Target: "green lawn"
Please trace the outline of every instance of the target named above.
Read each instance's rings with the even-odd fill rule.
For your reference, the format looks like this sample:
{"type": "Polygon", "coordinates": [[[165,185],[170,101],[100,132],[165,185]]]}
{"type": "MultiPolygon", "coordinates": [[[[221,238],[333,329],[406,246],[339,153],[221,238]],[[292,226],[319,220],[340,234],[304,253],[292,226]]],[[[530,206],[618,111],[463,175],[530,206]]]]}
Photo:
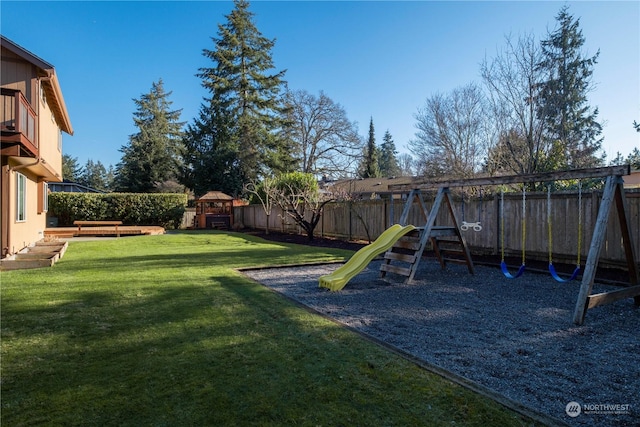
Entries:
{"type": "Polygon", "coordinates": [[[241,234],[209,232],[181,232],[159,236],[130,237],[92,242],[71,242],[65,256],[51,269],[1,272],[2,394],[1,425],[6,426],[34,425],[231,426],[258,425],[346,426],[411,425],[530,425],[534,423],[483,397],[429,373],[397,355],[319,316],[314,315],[235,272],[233,268],[342,259],[350,252],[273,243],[241,234]]]}

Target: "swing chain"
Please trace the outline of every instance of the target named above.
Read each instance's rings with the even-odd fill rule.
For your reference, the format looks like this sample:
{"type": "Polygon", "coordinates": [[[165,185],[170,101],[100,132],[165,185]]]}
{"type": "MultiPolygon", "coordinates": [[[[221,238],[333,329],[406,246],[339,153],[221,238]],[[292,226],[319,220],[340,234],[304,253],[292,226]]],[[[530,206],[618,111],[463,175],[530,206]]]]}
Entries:
{"type": "Polygon", "coordinates": [[[582,233],[582,214],[583,216],[582,207],[582,181],[579,181],[578,190],[579,188],[578,197],[578,231],[577,254],[577,267],[580,267],[581,263],[581,255],[582,233]]]}
{"type": "MultiPolygon", "coordinates": [[[[577,248],[577,255],[576,266],[579,268],[581,264],[581,255],[582,233],[582,217],[583,213],[582,202],[582,184],[580,180],[578,183],[578,225],[577,248]]],[[[550,266],[552,264],[553,250],[552,216],[551,211],[552,206],[551,201],[551,185],[549,184],[547,188],[547,212],[548,234],[548,242],[549,252],[548,257],[550,266]]]]}
{"type": "MultiPolygon", "coordinates": [[[[522,200],[522,207],[521,230],[522,248],[521,253],[522,261],[522,265],[525,265],[526,255],[526,191],[523,183],[522,200]]],[[[505,242],[504,211],[504,190],[501,193],[500,205],[501,231],[501,258],[504,263],[505,257],[505,247],[504,240],[505,242]]]]}
{"type": "Polygon", "coordinates": [[[522,265],[525,265],[526,253],[526,197],[526,193],[525,186],[523,183],[522,202],[522,237],[521,242],[522,240],[522,265]]]}

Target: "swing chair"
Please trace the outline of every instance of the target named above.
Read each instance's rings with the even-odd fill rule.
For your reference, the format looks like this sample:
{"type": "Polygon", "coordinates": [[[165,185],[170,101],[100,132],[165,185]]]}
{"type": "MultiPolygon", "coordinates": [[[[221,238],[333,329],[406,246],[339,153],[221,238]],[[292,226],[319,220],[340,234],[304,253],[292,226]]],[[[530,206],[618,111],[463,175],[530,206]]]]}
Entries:
{"type": "Polygon", "coordinates": [[[508,270],[505,260],[505,251],[504,236],[505,232],[504,221],[505,216],[504,213],[504,191],[501,192],[500,214],[501,222],[501,269],[504,276],[509,279],[515,279],[523,275],[525,268],[525,260],[526,254],[525,250],[526,232],[526,194],[524,185],[523,184],[522,201],[522,216],[521,225],[522,247],[522,263],[518,270],[515,274],[511,274],[508,270]]]}
{"type": "Polygon", "coordinates": [[[578,234],[576,267],[570,277],[565,279],[559,276],[555,269],[552,260],[553,247],[552,232],[551,207],[551,185],[548,186],[547,197],[547,214],[549,258],[549,271],[554,280],[561,283],[568,282],[576,279],[581,269],[580,264],[582,232],[582,205],[581,201],[582,195],[582,191],[581,182],[579,182],[578,195],[578,234]]]}

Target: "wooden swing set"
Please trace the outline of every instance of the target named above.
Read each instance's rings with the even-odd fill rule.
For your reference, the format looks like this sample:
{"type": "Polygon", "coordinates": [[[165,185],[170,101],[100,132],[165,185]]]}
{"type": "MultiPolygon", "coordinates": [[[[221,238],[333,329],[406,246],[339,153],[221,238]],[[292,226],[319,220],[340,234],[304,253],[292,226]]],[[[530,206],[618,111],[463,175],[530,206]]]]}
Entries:
{"type": "MultiPolygon", "coordinates": [[[[474,272],[473,262],[467,244],[461,232],[451,198],[450,188],[455,187],[480,186],[492,186],[568,180],[579,180],[593,178],[606,178],[600,206],[595,224],[573,317],[574,324],[583,325],[587,310],[602,305],[609,304],[621,299],[633,298],[636,305],[640,305],[640,289],[637,259],[631,234],[622,177],[630,174],[630,165],[582,169],[532,174],[478,178],[433,182],[429,182],[390,186],[391,191],[410,191],[398,223],[406,226],[412,205],[417,200],[426,219],[425,224],[400,240],[386,252],[380,269],[382,278],[389,272],[405,276],[410,283],[414,278],[425,248],[430,242],[442,269],[449,262],[465,264],[472,275],[474,272]],[[617,217],[620,228],[629,276],[629,286],[603,293],[592,294],[596,271],[605,238],[607,223],[614,203],[617,210],[617,217]],[[435,224],[440,210],[445,207],[448,211],[451,223],[444,226],[435,224]],[[427,190],[438,190],[430,210],[428,209],[424,198],[427,190]]],[[[522,275],[525,267],[524,238],[523,236],[522,264],[517,273],[513,274],[509,273],[504,262],[504,241],[502,241],[502,270],[507,278],[516,278],[522,275]]],[[[579,263],[571,278],[563,279],[558,276],[552,264],[550,247],[549,268],[554,279],[561,282],[575,279],[579,270],[579,263]]],[[[523,189],[523,218],[522,231],[524,237],[524,213],[525,193],[523,189]]],[[[504,233],[504,216],[501,220],[501,232],[504,233]]],[[[551,226],[549,222],[549,234],[551,237],[551,226]]],[[[583,226],[579,220],[579,227],[583,226]]]]}

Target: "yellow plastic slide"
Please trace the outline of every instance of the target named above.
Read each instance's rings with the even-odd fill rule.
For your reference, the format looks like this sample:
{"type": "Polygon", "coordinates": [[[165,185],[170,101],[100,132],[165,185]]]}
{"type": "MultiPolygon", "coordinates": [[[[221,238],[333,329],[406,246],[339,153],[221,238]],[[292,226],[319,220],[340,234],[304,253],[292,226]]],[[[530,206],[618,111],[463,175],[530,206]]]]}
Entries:
{"type": "Polygon", "coordinates": [[[351,257],[348,262],[329,275],[321,276],[319,280],[319,286],[327,288],[332,291],[337,291],[342,289],[348,282],[352,278],[360,272],[379,254],[386,251],[393,246],[394,243],[404,235],[416,228],[412,225],[402,226],[397,223],[386,230],[372,243],[362,248],[351,257]]]}

